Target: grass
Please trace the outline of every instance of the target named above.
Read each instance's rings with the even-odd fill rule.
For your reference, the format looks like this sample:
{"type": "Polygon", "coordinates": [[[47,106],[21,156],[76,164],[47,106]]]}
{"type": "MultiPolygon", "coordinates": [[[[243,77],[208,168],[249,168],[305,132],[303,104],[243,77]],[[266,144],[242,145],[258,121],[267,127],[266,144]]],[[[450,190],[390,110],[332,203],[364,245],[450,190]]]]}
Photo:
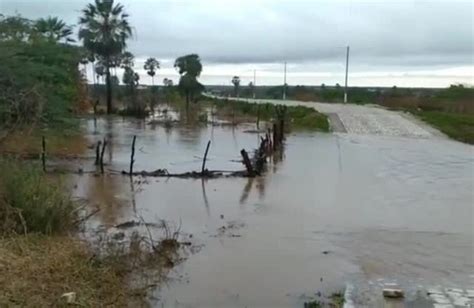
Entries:
{"type": "Polygon", "coordinates": [[[474,144],[474,114],[465,114],[453,113],[437,111],[413,111],[412,113],[419,117],[422,120],[433,126],[452,138],[465,143],[474,144]]]}
{"type": "Polygon", "coordinates": [[[325,297],[318,299],[313,299],[306,302],[304,302],[304,308],[321,308],[325,307],[334,308],[342,308],[344,305],[345,300],[344,297],[344,293],[342,292],[334,292],[336,293],[332,293],[329,297],[325,298],[325,297]]]}
{"type": "MultiPolygon", "coordinates": [[[[211,103],[207,101],[207,105],[214,105],[219,115],[229,117],[234,113],[236,117],[247,117],[247,120],[255,121],[257,116],[259,117],[261,121],[270,121],[276,117],[275,111],[276,107],[275,105],[268,103],[259,104],[255,103],[250,103],[243,101],[232,101],[220,99],[214,99],[211,103]]],[[[300,129],[308,129],[318,131],[329,132],[329,125],[327,116],[319,112],[312,108],[301,106],[287,106],[287,117],[292,127],[300,129]]]]}
{"type": "Polygon", "coordinates": [[[73,236],[80,218],[77,208],[64,187],[60,185],[58,179],[53,180],[41,171],[39,167],[35,164],[0,158],[0,247],[0,307],[57,307],[68,306],[61,294],[75,292],[74,306],[95,307],[111,306],[115,307],[138,306],[142,307],[147,305],[148,290],[161,282],[167,270],[179,261],[177,251],[180,247],[178,240],[179,230],[173,231],[164,221],[160,226],[165,232],[165,238],[154,243],[150,232],[148,237],[142,236],[137,232],[123,234],[123,239],[118,241],[106,233],[96,235],[97,240],[86,242],[73,236]]]}
{"type": "Polygon", "coordinates": [[[81,134],[79,130],[55,130],[26,128],[22,128],[9,133],[4,139],[0,140],[0,153],[23,157],[39,157],[42,150],[42,136],[45,136],[46,142],[46,147],[47,155],[59,157],[66,157],[80,155],[87,151],[87,142],[85,137],[81,134]]]}
{"type": "Polygon", "coordinates": [[[94,254],[88,249],[86,244],[78,240],[63,236],[26,235],[5,238],[0,240],[0,300],[0,307],[51,307],[66,306],[65,302],[61,300],[61,294],[68,292],[76,292],[77,296],[76,301],[78,306],[93,307],[106,306],[125,307],[127,302],[127,287],[124,272],[111,263],[94,261],[94,254]]]}
{"type": "Polygon", "coordinates": [[[77,217],[76,207],[62,186],[57,182],[47,178],[40,169],[37,164],[27,163],[23,163],[13,160],[0,159],[0,170],[2,170],[0,177],[0,232],[4,234],[13,233],[24,233],[61,234],[66,233],[74,228],[77,217]]]}
{"type": "Polygon", "coordinates": [[[176,261],[176,251],[180,246],[174,239],[164,239],[154,250],[149,246],[147,239],[133,232],[129,239],[119,243],[110,239],[104,240],[93,245],[69,236],[48,236],[40,234],[16,235],[0,239],[0,295],[0,307],[59,307],[68,306],[61,296],[65,293],[74,292],[77,296],[71,305],[81,307],[148,307],[147,297],[149,289],[154,287],[163,280],[168,268],[172,267],[176,261]]]}

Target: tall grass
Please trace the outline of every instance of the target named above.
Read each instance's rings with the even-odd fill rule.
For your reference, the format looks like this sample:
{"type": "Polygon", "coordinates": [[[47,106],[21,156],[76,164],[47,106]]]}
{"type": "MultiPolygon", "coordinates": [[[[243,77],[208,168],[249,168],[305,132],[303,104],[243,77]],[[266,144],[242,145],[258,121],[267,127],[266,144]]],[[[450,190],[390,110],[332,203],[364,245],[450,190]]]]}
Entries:
{"type": "Polygon", "coordinates": [[[0,233],[28,233],[59,234],[68,232],[74,227],[77,216],[77,212],[74,204],[62,185],[55,181],[46,177],[37,165],[33,164],[23,163],[13,160],[0,159],[0,233]]]}

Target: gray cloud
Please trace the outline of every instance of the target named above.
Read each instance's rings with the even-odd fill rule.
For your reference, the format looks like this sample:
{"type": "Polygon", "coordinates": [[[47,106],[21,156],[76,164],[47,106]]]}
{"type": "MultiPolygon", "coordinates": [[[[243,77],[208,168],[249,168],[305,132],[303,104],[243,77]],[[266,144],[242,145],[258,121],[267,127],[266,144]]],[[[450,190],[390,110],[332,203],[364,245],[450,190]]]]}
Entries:
{"type": "MultiPolygon", "coordinates": [[[[473,41],[473,5],[470,0],[454,1],[391,0],[387,1],[325,0],[248,0],[234,1],[210,0],[123,0],[134,28],[135,36],[129,43],[130,50],[140,57],[154,56],[163,59],[171,59],[190,52],[198,53],[206,64],[280,63],[284,61],[301,64],[299,69],[309,62],[315,68],[339,69],[345,58],[345,46],[350,45],[352,69],[381,70],[393,68],[432,67],[472,66],[474,50],[473,41]]],[[[0,0],[0,11],[8,15],[17,11],[25,16],[34,18],[47,15],[57,15],[71,23],[76,23],[81,10],[88,1],[84,0],[0,0]]]]}

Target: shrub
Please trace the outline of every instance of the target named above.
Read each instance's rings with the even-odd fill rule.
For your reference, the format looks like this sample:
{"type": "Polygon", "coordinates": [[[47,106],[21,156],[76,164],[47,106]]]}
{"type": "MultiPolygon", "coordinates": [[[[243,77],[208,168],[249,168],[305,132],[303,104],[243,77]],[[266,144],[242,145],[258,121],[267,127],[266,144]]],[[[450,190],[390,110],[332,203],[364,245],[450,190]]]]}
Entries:
{"type": "Polygon", "coordinates": [[[41,171],[39,167],[32,164],[21,164],[17,161],[0,159],[0,169],[2,172],[0,175],[0,219],[1,223],[0,228],[0,233],[44,233],[42,234],[64,233],[74,228],[77,217],[77,212],[75,206],[70,197],[64,191],[64,187],[45,176],[41,171]]]}

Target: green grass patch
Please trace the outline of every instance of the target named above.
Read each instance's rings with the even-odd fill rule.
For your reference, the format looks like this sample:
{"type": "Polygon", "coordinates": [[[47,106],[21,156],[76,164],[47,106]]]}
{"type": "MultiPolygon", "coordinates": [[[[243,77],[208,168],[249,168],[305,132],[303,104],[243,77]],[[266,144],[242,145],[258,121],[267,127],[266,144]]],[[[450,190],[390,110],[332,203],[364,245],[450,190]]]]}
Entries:
{"type": "Polygon", "coordinates": [[[428,123],[441,131],[450,137],[459,141],[464,142],[471,144],[474,144],[474,115],[470,114],[464,114],[443,112],[433,111],[417,111],[412,113],[414,114],[424,121],[428,123]]]}
{"type": "Polygon", "coordinates": [[[0,177],[0,233],[7,234],[16,233],[20,234],[29,233],[56,234],[62,234],[66,233],[74,228],[77,217],[76,207],[62,185],[59,185],[59,181],[50,179],[43,173],[37,164],[23,163],[13,160],[0,159],[0,170],[2,170],[0,177]]]}
{"type": "MultiPolygon", "coordinates": [[[[220,99],[215,99],[210,103],[206,103],[214,106],[217,110],[218,113],[229,116],[233,113],[238,116],[242,115],[254,118],[258,117],[263,121],[270,121],[276,118],[275,110],[277,105],[269,103],[250,103],[243,101],[235,101],[220,99]]],[[[323,114],[312,108],[301,106],[288,106],[286,116],[290,124],[293,128],[306,129],[325,132],[329,132],[329,123],[326,115],[323,114]]]]}

